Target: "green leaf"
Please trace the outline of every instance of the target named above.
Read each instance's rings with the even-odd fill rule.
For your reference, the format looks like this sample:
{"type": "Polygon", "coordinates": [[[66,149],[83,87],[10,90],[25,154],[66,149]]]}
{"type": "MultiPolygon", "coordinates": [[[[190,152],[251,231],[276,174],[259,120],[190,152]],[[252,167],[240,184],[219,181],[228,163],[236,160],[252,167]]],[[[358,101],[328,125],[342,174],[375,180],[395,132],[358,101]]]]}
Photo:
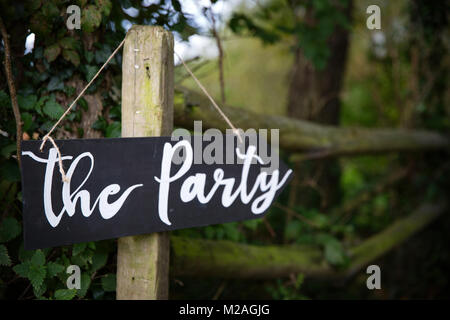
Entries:
{"type": "Polygon", "coordinates": [[[32,256],[34,255],[35,251],[31,250],[25,250],[23,244],[24,243],[22,243],[19,249],[19,260],[23,262],[31,260],[32,256]]]}
{"type": "Polygon", "coordinates": [[[86,65],[86,80],[89,81],[94,77],[98,70],[97,66],[86,65]]]}
{"type": "Polygon", "coordinates": [[[53,99],[49,99],[45,104],[43,108],[43,112],[52,119],[54,119],[55,120],[60,118],[64,112],[64,110],[59,103],[58,103],[53,99]]]}
{"type": "Polygon", "coordinates": [[[92,124],[92,128],[98,130],[106,130],[108,124],[106,120],[103,116],[99,116],[98,120],[92,124]]]}
{"type": "Polygon", "coordinates": [[[72,50],[76,50],[78,47],[79,46],[77,41],[75,38],[71,37],[65,37],[59,41],[59,45],[64,49],[72,50]]]}
{"type": "Polygon", "coordinates": [[[91,279],[89,275],[85,273],[82,273],[81,276],[80,283],[81,287],[77,292],[78,297],[82,298],[86,295],[87,291],[89,288],[91,283],[91,279]]]}
{"type": "Polygon", "coordinates": [[[97,6],[100,10],[103,15],[105,16],[109,16],[111,11],[112,5],[112,4],[110,0],[96,0],[95,2],[97,6]]]}
{"type": "Polygon", "coordinates": [[[45,258],[44,253],[40,250],[36,250],[30,260],[24,262],[15,266],[13,269],[19,276],[24,277],[29,279],[33,287],[36,292],[40,292],[44,279],[46,275],[45,258]]]}
{"type": "Polygon", "coordinates": [[[79,254],[85,250],[87,246],[87,243],[85,242],[83,243],[78,243],[73,245],[72,251],[72,255],[75,256],[79,254]]]}
{"type": "Polygon", "coordinates": [[[0,226],[0,242],[7,242],[17,237],[21,232],[22,231],[20,223],[14,218],[10,217],[6,217],[2,222],[0,226]]]}
{"type": "Polygon", "coordinates": [[[65,269],[63,265],[53,262],[49,262],[47,265],[47,275],[50,279],[51,278],[64,271],[64,269],[65,269]]]}
{"type": "Polygon", "coordinates": [[[94,57],[94,53],[90,51],[85,51],[85,58],[88,63],[91,63],[94,57]]]}
{"type": "Polygon", "coordinates": [[[341,266],[345,264],[346,262],[346,256],[343,248],[340,242],[336,241],[330,241],[332,242],[327,242],[325,245],[325,257],[328,262],[333,265],[337,266],[341,266]]]}
{"type": "MultiPolygon", "coordinates": [[[[102,64],[108,59],[112,52],[110,48],[110,47],[105,45],[102,49],[97,50],[95,53],[95,62],[99,64],[102,64]]],[[[113,60],[109,61],[112,62],[113,62],[113,60]]]]}
{"type": "Polygon", "coordinates": [[[41,125],[40,129],[46,132],[48,132],[52,127],[54,123],[54,121],[47,121],[41,125]]]}
{"type": "Polygon", "coordinates": [[[9,256],[8,253],[7,249],[5,245],[0,245],[0,266],[9,266],[11,265],[11,261],[9,256]]]}
{"type": "Polygon", "coordinates": [[[101,279],[102,287],[105,292],[109,292],[116,291],[116,278],[115,274],[108,274],[101,279]]]}
{"type": "Polygon", "coordinates": [[[32,110],[37,102],[37,96],[33,95],[21,96],[23,95],[19,95],[18,94],[17,99],[20,109],[25,110],[32,110]]]}
{"type": "Polygon", "coordinates": [[[111,119],[115,119],[119,120],[121,117],[121,107],[119,106],[115,106],[110,109],[109,114],[111,119]]]}
{"type": "Polygon", "coordinates": [[[53,61],[58,57],[61,52],[61,49],[59,45],[57,44],[53,44],[53,45],[46,47],[44,51],[44,57],[48,60],[46,61],[51,62],[53,61]]]}
{"type": "Polygon", "coordinates": [[[23,112],[25,113],[21,113],[21,118],[23,123],[23,127],[22,128],[25,133],[27,131],[32,127],[33,123],[33,118],[31,114],[27,112],[23,112]]]}
{"type": "Polygon", "coordinates": [[[30,267],[30,263],[29,261],[25,261],[24,263],[18,264],[13,267],[13,271],[21,277],[26,278],[28,277],[28,275],[30,267]]]}
{"type": "Polygon", "coordinates": [[[38,288],[33,287],[33,292],[36,297],[39,298],[47,291],[47,286],[45,282],[43,282],[38,288]]]}
{"type": "Polygon", "coordinates": [[[73,264],[76,264],[81,267],[86,267],[90,264],[92,264],[92,260],[93,256],[92,257],[92,252],[88,250],[81,252],[75,256],[73,254],[71,260],[73,264]]]}
{"type": "Polygon", "coordinates": [[[87,102],[84,98],[80,98],[77,103],[77,106],[79,106],[85,111],[89,110],[88,109],[88,105],[87,102]]]}
{"type": "Polygon", "coordinates": [[[121,123],[119,122],[114,122],[110,124],[109,124],[105,131],[105,137],[110,138],[117,138],[121,136],[121,123]]]}
{"type": "Polygon", "coordinates": [[[89,5],[82,10],[81,27],[84,33],[85,32],[90,33],[94,31],[100,25],[102,18],[100,10],[94,5],[89,5]]]}
{"type": "Polygon", "coordinates": [[[3,157],[8,158],[11,156],[9,155],[16,153],[16,149],[17,147],[15,143],[11,144],[10,144],[2,148],[0,152],[3,157]]]}
{"type": "Polygon", "coordinates": [[[42,96],[38,101],[36,105],[35,104],[35,109],[37,113],[41,116],[44,116],[42,109],[42,106],[43,108],[45,102],[47,101],[49,97],[47,96],[42,96]]]}
{"type": "Polygon", "coordinates": [[[45,17],[49,20],[58,16],[59,15],[59,11],[57,6],[56,5],[56,4],[51,1],[45,1],[41,9],[41,10],[45,17]]]}
{"type": "Polygon", "coordinates": [[[91,271],[94,272],[100,269],[106,264],[108,256],[108,254],[104,252],[97,252],[93,255],[92,260],[92,264],[91,271]]]}
{"type": "Polygon", "coordinates": [[[47,90],[50,91],[62,90],[64,89],[64,85],[62,81],[61,81],[59,77],[55,76],[52,76],[47,86],[47,90]]]}
{"type": "Polygon", "coordinates": [[[80,58],[77,52],[73,50],[65,50],[67,49],[63,50],[63,55],[64,59],[72,63],[73,65],[78,66],[80,63],[80,58]]]}
{"type": "Polygon", "coordinates": [[[54,294],[54,298],[58,300],[72,300],[75,296],[77,292],[76,289],[58,289],[60,290],[56,290],[54,294]]]}
{"type": "Polygon", "coordinates": [[[74,87],[70,86],[65,86],[63,90],[66,95],[70,97],[71,96],[75,94],[76,90],[74,87]]]}
{"type": "Polygon", "coordinates": [[[45,256],[41,249],[38,250],[37,249],[31,259],[31,264],[35,266],[43,266],[45,263],[45,256]]]}
{"type": "Polygon", "coordinates": [[[39,290],[41,286],[42,285],[46,275],[46,267],[42,265],[35,265],[31,264],[29,267],[28,275],[27,276],[35,290],[39,290]]]}

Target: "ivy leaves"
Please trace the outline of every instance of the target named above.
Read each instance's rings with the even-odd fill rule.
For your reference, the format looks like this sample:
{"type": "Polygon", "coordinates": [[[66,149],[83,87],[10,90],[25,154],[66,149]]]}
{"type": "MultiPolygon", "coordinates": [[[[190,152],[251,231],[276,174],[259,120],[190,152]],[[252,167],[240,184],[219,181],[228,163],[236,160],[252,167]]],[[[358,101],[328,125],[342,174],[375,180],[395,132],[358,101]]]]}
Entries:
{"type": "Polygon", "coordinates": [[[18,95],[17,98],[20,109],[25,110],[31,110],[33,109],[37,102],[37,97],[34,95],[28,95],[26,96],[18,95]]]}
{"type": "Polygon", "coordinates": [[[0,226],[0,243],[8,242],[12,240],[22,233],[22,229],[20,223],[14,218],[10,217],[6,217],[2,222],[0,226]]]}
{"type": "Polygon", "coordinates": [[[70,62],[76,67],[78,67],[80,63],[80,57],[77,51],[80,51],[80,46],[79,41],[72,37],[64,37],[58,41],[58,42],[46,47],[43,54],[46,60],[50,63],[56,60],[61,53],[63,57],[66,61],[70,62]]]}
{"type": "MultiPolygon", "coordinates": [[[[57,299],[68,300],[76,297],[81,298],[85,297],[89,289],[94,282],[93,278],[107,263],[109,253],[113,250],[112,241],[95,242],[77,244],[71,247],[63,247],[59,249],[53,249],[60,252],[52,261],[51,259],[55,252],[50,249],[27,251],[21,246],[17,257],[20,262],[15,265],[12,269],[18,276],[29,280],[35,297],[42,299],[46,299],[45,295],[52,299],[57,299]],[[78,264],[83,270],[81,277],[81,288],[77,290],[66,288],[66,282],[69,275],[66,272],[67,267],[73,264],[78,264]]],[[[0,223],[0,266],[12,266],[13,260],[9,254],[5,243],[9,242],[17,238],[22,232],[21,224],[14,217],[7,217],[0,223]]],[[[115,274],[107,273],[99,276],[95,280],[97,294],[102,296],[108,292],[115,291],[115,274]]]]}
{"type": "Polygon", "coordinates": [[[54,277],[61,273],[65,270],[64,266],[58,263],[50,261],[47,265],[47,271],[49,278],[54,277]]]}
{"type": "Polygon", "coordinates": [[[6,246],[2,244],[1,246],[0,244],[0,266],[10,266],[11,264],[11,260],[8,253],[6,246]]]}
{"type": "Polygon", "coordinates": [[[55,291],[54,298],[57,300],[71,300],[76,296],[77,292],[77,290],[75,289],[60,289],[55,291]]]}
{"type": "MultiPolygon", "coordinates": [[[[76,298],[85,298],[90,289],[99,297],[103,297],[106,293],[115,291],[116,285],[116,278],[114,273],[107,273],[97,276],[100,270],[106,266],[109,253],[113,250],[112,241],[104,241],[96,243],[94,242],[76,244],[70,247],[63,247],[57,250],[60,253],[52,260],[49,259],[54,255],[55,251],[48,249],[43,250],[27,251],[21,247],[19,254],[19,259],[21,263],[17,264],[12,268],[15,273],[21,277],[29,280],[35,296],[40,299],[45,299],[70,300],[76,298]],[[77,265],[81,268],[80,281],[81,289],[68,289],[66,281],[71,274],[66,273],[67,267],[71,265],[77,265]]],[[[11,265],[11,260],[7,254],[5,246],[0,245],[0,265],[11,265]]]]}
{"type": "Polygon", "coordinates": [[[315,209],[306,209],[302,207],[297,207],[293,209],[297,219],[289,222],[286,227],[285,234],[286,240],[294,242],[298,244],[310,245],[314,245],[322,249],[324,259],[331,265],[338,268],[346,266],[349,262],[348,256],[342,243],[339,239],[343,235],[348,236],[352,234],[352,229],[344,228],[340,225],[336,225],[331,222],[330,216],[324,214],[315,209]]]}
{"type": "Polygon", "coordinates": [[[35,292],[40,292],[43,282],[47,273],[47,268],[45,265],[45,257],[44,253],[40,250],[36,250],[30,260],[27,260],[13,267],[13,270],[20,276],[29,279],[32,285],[35,292]]]}
{"type": "MultiPolygon", "coordinates": [[[[95,29],[99,27],[102,19],[102,16],[100,11],[98,7],[94,5],[89,5],[82,10],[81,27],[84,32],[90,33],[94,31],[95,29]]],[[[111,5],[110,3],[109,6],[111,5]]]]}
{"type": "Polygon", "coordinates": [[[76,51],[72,50],[64,50],[63,53],[63,58],[68,61],[72,63],[74,66],[78,66],[80,63],[80,57],[76,51]]]}
{"type": "MultiPolygon", "coordinates": [[[[53,63],[60,55],[65,60],[77,67],[80,65],[81,61],[80,53],[82,52],[81,47],[81,41],[72,34],[57,32],[52,44],[45,47],[43,55],[48,63],[53,63]]],[[[112,6],[111,0],[97,0],[95,4],[90,4],[82,8],[81,15],[81,27],[84,33],[88,34],[93,32],[100,27],[103,17],[109,16],[112,6]]],[[[58,8],[53,4],[51,5],[52,10],[47,10],[50,15],[54,10],[58,11],[58,8]]],[[[47,14],[40,12],[37,15],[47,14]]]]}
{"type": "Polygon", "coordinates": [[[107,274],[107,275],[101,278],[101,282],[103,290],[106,292],[112,292],[116,290],[116,275],[114,274],[107,274]]]}
{"type": "Polygon", "coordinates": [[[44,105],[42,110],[44,113],[46,115],[52,119],[56,120],[60,118],[64,112],[64,110],[61,106],[60,104],[55,101],[54,96],[52,96],[44,105]]]}
{"type": "MultiPolygon", "coordinates": [[[[108,122],[104,117],[100,116],[98,120],[92,126],[94,129],[102,131],[105,137],[110,138],[116,138],[121,136],[121,123],[118,121],[108,122]]],[[[117,107],[110,109],[114,112],[117,108],[117,107]]]]}
{"type": "Polygon", "coordinates": [[[56,60],[56,58],[60,55],[61,51],[61,47],[57,44],[53,44],[45,48],[44,52],[44,56],[47,60],[48,62],[52,62],[56,60]]]}
{"type": "MultiPolygon", "coordinates": [[[[16,219],[11,217],[8,217],[4,219],[0,225],[0,243],[5,243],[10,241],[14,239],[20,235],[22,231],[20,223],[16,219]]],[[[7,247],[3,244],[0,244],[0,266],[9,266],[12,264],[11,259],[9,255],[7,247]]]]}
{"type": "Polygon", "coordinates": [[[82,268],[81,279],[81,287],[76,293],[79,298],[83,298],[87,294],[88,290],[92,290],[94,298],[104,296],[105,292],[115,291],[115,274],[110,273],[97,277],[95,276],[100,270],[106,266],[108,259],[108,255],[112,248],[112,241],[104,241],[98,242],[79,243],[72,246],[72,254],[71,263],[79,266],[82,268]]]}
{"type": "MultiPolygon", "coordinates": [[[[18,95],[18,101],[20,109],[26,111],[21,113],[21,116],[23,124],[23,132],[33,132],[39,129],[44,131],[48,130],[52,122],[60,118],[64,112],[64,108],[57,102],[54,94],[43,96],[39,98],[35,95],[32,94],[28,95],[18,95]],[[37,124],[43,121],[37,121],[39,117],[43,118],[38,120],[45,120],[44,124],[41,127],[37,124]]],[[[58,78],[52,78],[48,85],[48,89],[52,90],[59,87],[64,88],[63,84],[59,80],[58,78]]]]}
{"type": "MultiPolygon", "coordinates": [[[[11,38],[21,41],[32,32],[36,35],[33,51],[21,57],[20,84],[17,88],[18,99],[23,125],[24,136],[35,139],[45,134],[63,113],[67,104],[73,100],[77,87],[90,80],[123,38],[125,34],[120,22],[127,18],[133,23],[162,25],[172,29],[176,28],[184,36],[193,34],[194,30],[181,10],[179,0],[166,1],[146,7],[130,3],[140,11],[138,17],[128,17],[122,9],[127,1],[95,0],[77,2],[81,9],[81,30],[67,30],[66,24],[68,2],[54,0],[44,1],[29,1],[22,6],[8,6],[7,25],[20,24],[20,33],[11,38]]],[[[62,299],[111,297],[115,287],[114,267],[107,264],[115,242],[82,244],[48,250],[25,251],[23,247],[17,252],[22,231],[20,217],[21,205],[20,174],[17,162],[13,157],[16,151],[15,136],[15,124],[10,105],[10,98],[5,89],[0,91],[1,116],[0,121],[0,207],[9,216],[0,222],[0,283],[4,283],[16,275],[23,279],[11,283],[12,292],[28,290],[24,297],[29,298],[34,293],[36,298],[62,299]],[[66,281],[69,276],[66,272],[68,265],[78,264],[81,269],[81,290],[67,289],[66,281]]],[[[108,71],[88,89],[87,94],[103,90],[104,108],[96,127],[107,137],[119,137],[121,133],[119,100],[111,103],[109,91],[120,83],[119,53],[108,65],[108,71]]],[[[78,125],[88,107],[86,100],[81,98],[73,111],[65,118],[63,130],[82,137],[84,128],[78,125]]]]}

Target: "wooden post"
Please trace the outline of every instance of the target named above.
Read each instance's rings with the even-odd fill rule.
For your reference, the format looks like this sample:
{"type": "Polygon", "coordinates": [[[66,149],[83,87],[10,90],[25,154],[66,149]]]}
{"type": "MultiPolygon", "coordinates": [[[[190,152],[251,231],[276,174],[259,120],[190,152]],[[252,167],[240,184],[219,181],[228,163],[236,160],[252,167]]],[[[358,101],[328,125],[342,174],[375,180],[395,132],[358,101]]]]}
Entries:
{"type": "MultiPolygon", "coordinates": [[[[133,26],[127,34],[123,52],[122,79],[122,137],[136,137],[170,135],[173,127],[173,95],[174,91],[173,76],[173,37],[171,33],[160,27],[146,26],[133,26]]],[[[127,237],[118,240],[117,272],[117,299],[168,299],[169,239],[168,233],[155,233],[155,234],[127,237]]],[[[157,214],[155,211],[147,214],[157,214]]]]}

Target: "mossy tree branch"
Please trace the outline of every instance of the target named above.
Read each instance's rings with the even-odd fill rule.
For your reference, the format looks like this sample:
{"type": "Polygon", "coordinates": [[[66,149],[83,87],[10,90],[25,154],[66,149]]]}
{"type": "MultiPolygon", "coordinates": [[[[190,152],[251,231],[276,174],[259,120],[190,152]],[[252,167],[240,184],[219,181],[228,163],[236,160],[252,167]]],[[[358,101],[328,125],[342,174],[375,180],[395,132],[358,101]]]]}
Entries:
{"type": "Polygon", "coordinates": [[[444,212],[446,207],[443,203],[422,205],[411,215],[397,221],[383,231],[371,237],[347,251],[352,262],[343,270],[336,270],[325,261],[320,248],[311,246],[286,246],[280,245],[260,246],[237,243],[229,241],[216,241],[171,236],[171,276],[211,277],[232,278],[261,279],[283,277],[291,274],[302,273],[306,276],[315,277],[347,277],[353,275],[371,262],[379,258],[401,244],[406,240],[433,222],[438,216],[444,212]]]}
{"type": "MultiPolygon", "coordinates": [[[[261,115],[239,108],[223,106],[222,109],[236,127],[246,130],[250,128],[259,129],[280,128],[280,148],[295,152],[306,152],[308,158],[319,158],[331,156],[401,151],[413,151],[447,149],[450,145],[449,139],[441,134],[422,130],[386,129],[344,128],[317,124],[312,122],[305,121],[279,116],[261,115]]],[[[176,94],[174,110],[174,119],[177,126],[192,128],[194,120],[202,120],[203,128],[217,128],[223,131],[229,129],[224,121],[212,106],[207,98],[191,90],[181,87],[176,87],[176,94]]]]}

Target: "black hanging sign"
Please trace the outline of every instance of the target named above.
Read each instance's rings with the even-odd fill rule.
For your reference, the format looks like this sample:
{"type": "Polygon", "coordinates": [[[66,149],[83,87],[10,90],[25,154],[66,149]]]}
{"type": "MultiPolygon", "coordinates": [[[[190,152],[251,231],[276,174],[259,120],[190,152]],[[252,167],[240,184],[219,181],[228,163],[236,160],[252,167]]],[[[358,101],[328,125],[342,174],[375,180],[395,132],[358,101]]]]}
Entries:
{"type": "Polygon", "coordinates": [[[275,170],[269,172],[262,170],[267,164],[258,156],[256,146],[248,146],[241,151],[237,148],[223,151],[223,157],[226,161],[211,164],[199,163],[195,157],[203,148],[197,149],[187,140],[174,141],[169,137],[56,140],[61,153],[63,165],[69,181],[63,183],[58,167],[58,151],[49,143],[40,152],[41,141],[22,141],[22,181],[25,249],[33,249],[171,230],[252,219],[263,216],[271,204],[292,177],[292,172],[281,161],[275,170]],[[227,164],[229,159],[235,160],[236,164],[227,164]]]}

